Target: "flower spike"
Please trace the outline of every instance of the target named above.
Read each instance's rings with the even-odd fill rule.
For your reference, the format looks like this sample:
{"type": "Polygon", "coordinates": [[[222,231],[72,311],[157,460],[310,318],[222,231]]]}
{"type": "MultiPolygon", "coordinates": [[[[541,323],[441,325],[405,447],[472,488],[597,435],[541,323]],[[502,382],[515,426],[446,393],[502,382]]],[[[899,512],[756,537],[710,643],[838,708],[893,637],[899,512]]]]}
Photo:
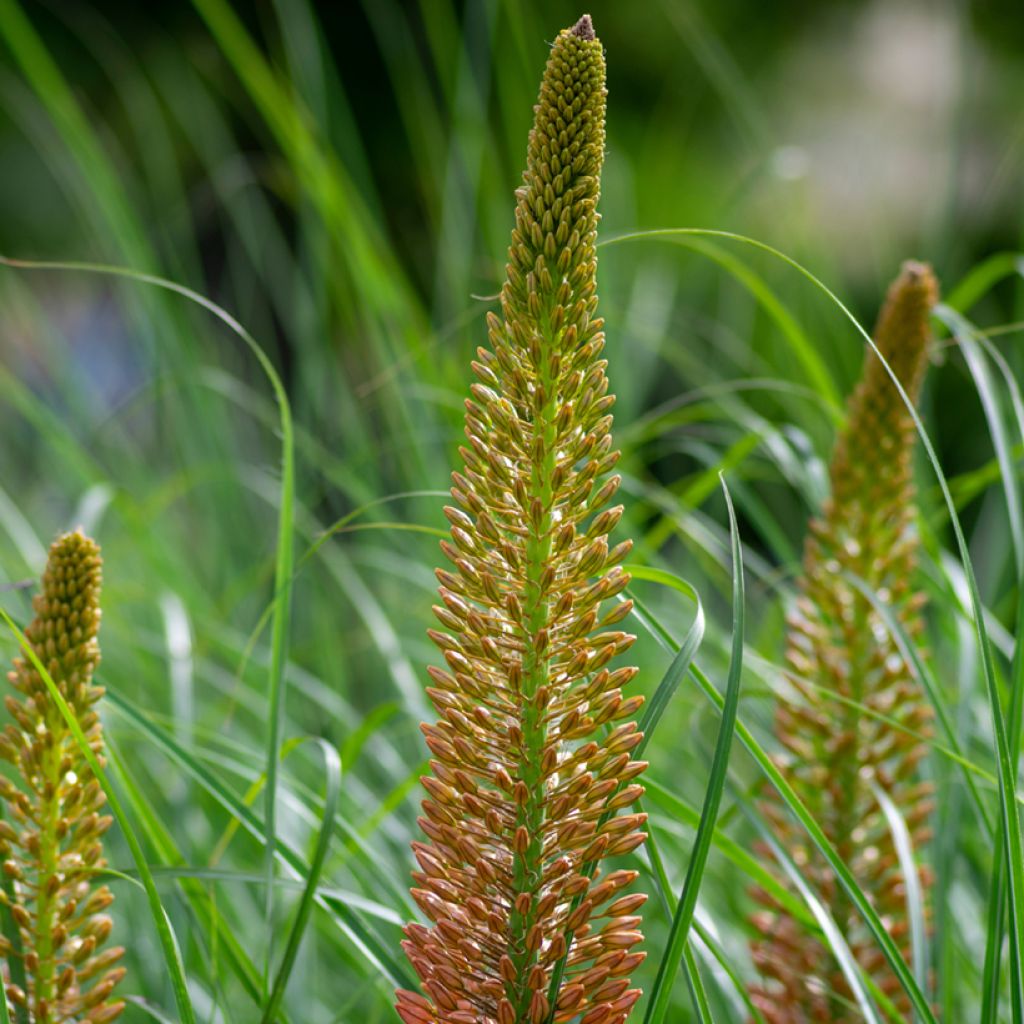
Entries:
{"type": "Polygon", "coordinates": [[[448,667],[431,669],[430,695],[440,719],[422,730],[433,757],[421,824],[428,841],[412,846],[419,865],[413,895],[431,925],[409,924],[403,946],[422,982],[423,994],[399,991],[397,1009],[405,1024],[621,1024],[640,995],[627,978],[641,960],[637,911],[646,897],[627,891],[637,872],[623,869],[601,872],[602,860],[632,852],[644,841],[644,815],[629,812],[643,788],[635,781],[646,765],[630,758],[643,737],[633,720],[643,698],[622,694],[637,670],[610,664],[635,639],[618,628],[631,606],[617,600],[629,581],[620,566],[631,545],[608,543],[623,509],[605,507],[619,486],[610,430],[612,421],[596,292],[596,208],[604,146],[605,73],[603,52],[588,15],[556,38],[543,76],[501,297],[501,315],[489,315],[490,349],[480,348],[466,413],[462,471],[453,474],[450,541],[441,546],[452,567],[438,571],[441,603],[434,610],[444,630],[430,632],[448,667]]]}
{"type": "MultiPolygon", "coordinates": [[[[106,912],[114,899],[107,885],[95,885],[94,874],[105,866],[101,839],[113,820],[101,812],[106,798],[42,677],[27,659],[17,658],[8,679],[20,696],[8,695],[4,702],[13,721],[0,736],[0,756],[15,766],[19,780],[0,777],[0,790],[8,820],[0,823],[0,856],[12,896],[0,891],[0,898],[19,928],[20,950],[4,939],[2,953],[8,963],[6,991],[10,1001],[26,1011],[32,1024],[108,1024],[118,1018],[126,1005],[110,997],[126,971],[118,963],[124,951],[120,946],[101,950],[113,927],[106,912]],[[15,957],[20,959],[27,988],[13,983],[10,962],[15,957]]],[[[75,715],[94,753],[102,759],[103,741],[101,722],[94,706],[104,691],[92,683],[99,656],[101,561],[98,545],[78,531],[59,537],[51,547],[40,594],[33,599],[35,617],[25,631],[32,648],[75,715]]]]}
{"type": "MultiPolygon", "coordinates": [[[[787,663],[797,698],[776,708],[775,733],[785,752],[779,764],[869,898],[908,960],[909,938],[904,878],[892,833],[876,792],[884,792],[903,816],[917,851],[927,842],[931,787],[918,779],[917,769],[926,752],[932,714],[886,625],[871,601],[848,578],[857,576],[889,608],[912,642],[923,632],[922,595],[912,587],[918,544],[911,460],[916,437],[914,421],[881,361],[869,350],[860,382],[848,404],[848,421],[837,442],[830,469],[831,493],[820,518],[810,523],[799,599],[789,621],[787,663]]],[[[765,910],[754,918],[759,935],[751,950],[763,981],[752,994],[769,1024],[798,1021],[853,1024],[862,1020],[842,973],[822,941],[806,932],[767,893],[756,893],[765,910]]],[[[890,289],[875,331],[876,345],[912,401],[916,400],[928,361],[930,310],[938,300],[938,287],[930,267],[908,261],[890,289]]],[[[863,970],[909,1019],[910,1003],[846,894],[803,831],[798,829],[773,792],[763,809],[777,837],[825,903],[863,970]]],[[[918,867],[923,887],[929,879],[926,870],[918,867]]]]}

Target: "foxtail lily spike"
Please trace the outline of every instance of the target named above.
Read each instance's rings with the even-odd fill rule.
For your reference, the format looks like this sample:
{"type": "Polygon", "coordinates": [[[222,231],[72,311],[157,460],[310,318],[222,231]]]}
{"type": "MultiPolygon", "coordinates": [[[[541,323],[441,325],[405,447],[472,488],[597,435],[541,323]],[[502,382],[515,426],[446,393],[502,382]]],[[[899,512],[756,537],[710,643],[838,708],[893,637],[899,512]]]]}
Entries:
{"type": "MultiPolygon", "coordinates": [[[[105,866],[101,840],[112,820],[101,812],[106,798],[42,677],[27,659],[17,658],[8,679],[20,696],[8,695],[4,702],[13,721],[0,736],[0,756],[16,767],[16,782],[0,776],[0,794],[5,804],[6,820],[0,821],[0,853],[6,884],[0,899],[17,925],[20,948],[1,938],[9,1000],[26,1011],[32,1024],[105,1024],[119,1017],[126,1004],[110,999],[125,971],[118,963],[124,951],[120,946],[102,950],[113,924],[105,912],[114,899],[108,887],[96,884],[95,873],[105,866]],[[24,989],[12,981],[11,958],[18,958],[26,984],[24,989]]],[[[92,683],[99,656],[101,561],[98,545],[78,531],[59,537],[51,547],[40,592],[34,599],[35,617],[24,633],[78,722],[94,753],[102,759],[103,731],[94,706],[104,691],[92,683]]]]}
{"type": "Polygon", "coordinates": [[[617,627],[630,611],[629,601],[613,601],[629,582],[620,566],[631,543],[609,547],[608,535],[620,520],[622,508],[604,508],[619,486],[612,440],[602,321],[596,317],[596,209],[604,145],[605,77],[603,49],[587,16],[557,36],[544,73],[513,230],[500,316],[489,315],[490,349],[480,349],[465,420],[464,469],[453,474],[450,542],[441,545],[452,566],[438,571],[442,604],[434,609],[445,630],[430,632],[448,666],[429,670],[438,722],[422,728],[433,757],[420,825],[430,842],[416,844],[415,898],[431,925],[410,924],[403,945],[422,982],[422,994],[399,991],[397,1009],[405,1024],[622,1024],[639,996],[627,978],[642,959],[637,912],[646,896],[626,891],[638,872],[623,869],[601,872],[603,859],[632,852],[644,842],[643,815],[628,812],[643,790],[635,781],[646,765],[629,756],[643,738],[633,720],[643,698],[621,693],[637,670],[608,664],[635,640],[617,627]]]}
{"type": "MultiPolygon", "coordinates": [[[[848,578],[858,576],[891,611],[913,643],[921,636],[923,595],[912,587],[918,546],[912,462],[916,434],[912,418],[880,360],[869,350],[860,383],[849,401],[847,423],[838,440],[830,468],[831,494],[820,519],[812,521],[806,546],[799,600],[789,622],[787,660],[797,699],[778,705],[774,730],[785,752],[779,765],[858,881],[908,961],[910,932],[906,903],[906,886],[893,835],[876,792],[885,792],[906,822],[916,851],[926,843],[931,805],[929,784],[919,780],[917,769],[928,748],[921,738],[930,732],[931,710],[876,607],[848,578]]],[[[760,935],[752,951],[763,980],[753,998],[770,1024],[824,1022],[851,1024],[864,1020],[836,963],[820,939],[809,934],[764,893],[757,894],[766,908],[754,920],[760,935]]],[[[827,906],[864,972],[909,1018],[910,1003],[834,874],[776,798],[763,807],[776,835],[827,906]]],[[[908,261],[890,290],[876,329],[875,342],[912,400],[916,400],[928,360],[929,314],[939,295],[931,268],[908,261]]],[[[918,867],[923,887],[928,872],[918,867]]]]}

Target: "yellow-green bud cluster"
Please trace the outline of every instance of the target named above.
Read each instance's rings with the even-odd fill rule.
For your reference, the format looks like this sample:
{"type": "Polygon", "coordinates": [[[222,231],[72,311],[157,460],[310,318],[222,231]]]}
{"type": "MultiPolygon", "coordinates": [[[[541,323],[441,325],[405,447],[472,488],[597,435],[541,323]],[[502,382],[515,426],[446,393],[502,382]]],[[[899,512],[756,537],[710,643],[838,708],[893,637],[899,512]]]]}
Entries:
{"type": "MultiPolygon", "coordinates": [[[[922,596],[912,584],[918,543],[911,459],[916,437],[913,419],[879,358],[869,351],[860,383],[849,401],[848,421],[838,440],[831,465],[831,496],[807,537],[801,593],[789,623],[787,660],[798,699],[778,706],[774,730],[785,752],[779,764],[869,898],[898,945],[910,955],[904,878],[892,835],[875,790],[887,793],[909,826],[915,849],[925,844],[931,802],[928,784],[917,779],[917,769],[928,748],[918,737],[930,730],[931,713],[878,609],[848,578],[857,576],[891,611],[911,640],[922,632],[922,596]]],[[[797,1021],[850,1023],[862,1021],[840,969],[818,938],[810,935],[765,893],[758,894],[766,909],[755,920],[761,937],[753,946],[754,960],[764,980],[753,996],[769,1024],[797,1021]]],[[[929,267],[908,262],[891,288],[875,331],[875,342],[910,397],[915,399],[927,366],[930,310],[939,297],[935,279],[929,267]]],[[[806,877],[822,896],[866,975],[909,1016],[911,1007],[897,980],[828,866],[776,799],[763,807],[774,829],[806,877]]]]}
{"type": "Polygon", "coordinates": [[[622,695],[637,670],[608,666],[635,638],[616,628],[631,608],[617,599],[629,581],[620,567],[631,544],[608,545],[623,509],[603,509],[620,483],[608,475],[619,458],[613,449],[602,323],[596,316],[596,210],[604,144],[605,75],[603,51],[586,16],[557,36],[543,77],[501,298],[501,316],[489,316],[490,349],[480,348],[473,368],[479,380],[466,403],[464,469],[452,475],[451,541],[441,545],[452,566],[438,571],[441,602],[434,610],[445,631],[431,632],[448,666],[430,670],[439,722],[422,728],[433,756],[421,826],[430,842],[413,844],[419,867],[413,896],[432,925],[410,924],[404,947],[423,984],[423,994],[399,991],[397,1010],[406,1024],[622,1024],[639,996],[628,977],[641,960],[638,910],[646,897],[628,891],[636,871],[601,872],[603,858],[629,853],[643,843],[643,815],[628,812],[643,791],[635,781],[646,765],[630,757],[643,738],[633,720],[643,697],[622,695]]]}
{"type": "MultiPolygon", "coordinates": [[[[13,721],[0,736],[0,756],[14,766],[13,778],[0,775],[0,795],[5,803],[7,820],[0,822],[0,859],[8,884],[0,896],[18,927],[20,949],[7,942],[1,952],[8,962],[6,990],[10,1001],[27,1012],[33,1024],[108,1024],[121,1014],[125,1004],[110,997],[125,972],[118,964],[123,948],[102,949],[113,926],[106,912],[114,898],[107,887],[93,884],[97,870],[105,867],[101,840],[112,820],[101,812],[106,799],[42,677],[28,660],[19,657],[7,679],[20,696],[8,695],[4,702],[13,721]],[[14,984],[10,960],[19,957],[26,986],[14,984]]],[[[92,682],[99,655],[101,560],[98,545],[78,531],[60,537],[51,547],[40,594],[34,598],[35,617],[26,630],[27,640],[75,715],[95,755],[102,757],[103,741],[100,720],[94,706],[104,691],[92,682]]]]}

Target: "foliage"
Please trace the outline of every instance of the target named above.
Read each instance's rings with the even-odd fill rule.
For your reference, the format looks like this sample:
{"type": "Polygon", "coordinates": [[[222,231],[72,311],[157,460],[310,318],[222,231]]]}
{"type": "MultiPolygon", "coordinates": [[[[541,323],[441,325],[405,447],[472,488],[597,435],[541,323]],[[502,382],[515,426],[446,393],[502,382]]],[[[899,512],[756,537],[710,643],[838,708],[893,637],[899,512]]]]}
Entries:
{"type": "MultiPolygon", "coordinates": [[[[125,815],[105,838],[118,911],[110,942],[125,946],[124,1021],[190,1019],[241,1024],[267,1017],[297,1024],[381,1024],[395,1020],[394,991],[418,986],[398,944],[418,911],[405,886],[425,764],[420,722],[435,719],[424,693],[441,492],[463,436],[465,376],[498,293],[531,97],[556,29],[580,16],[567,2],[278,4],[199,0],[170,12],[0,1],[0,131],[6,187],[0,195],[3,256],[97,260],[174,278],[232,312],[222,325],[187,298],[136,279],[0,266],[0,550],[4,609],[21,623],[32,617],[22,582],[42,572],[49,538],[78,523],[104,544],[104,705],[109,781],[125,815]],[[287,424],[258,363],[230,331],[246,324],[279,374],[295,416],[287,424]],[[282,473],[282,446],[294,446],[294,493],[282,473]],[[283,588],[281,551],[298,554],[283,588]]],[[[621,862],[653,896],[643,916],[647,960],[633,971],[637,1019],[753,1021],[749,886],[764,888],[849,971],[865,1019],[903,1016],[845,954],[815,881],[750,851],[772,835],[764,778],[846,892],[922,1021],[1020,1019],[1019,957],[1003,936],[1020,932],[1020,858],[1012,844],[1021,701],[1021,398],[1019,208],[1019,67],[1010,50],[1013,16],[999,17],[999,38],[972,14],[928,8],[935,34],[963,44],[926,68],[1002,53],[945,107],[911,108],[884,42],[913,43],[899,4],[797,3],[783,11],[751,3],[595,4],[592,12],[609,56],[608,152],[602,179],[600,286],[625,510],[617,530],[637,541],[629,560],[634,695],[644,694],[646,845],[621,862]],[[936,458],[917,475],[919,589],[928,596],[920,645],[910,643],[882,595],[861,585],[936,712],[925,761],[934,785],[933,839],[914,853],[932,868],[924,962],[906,963],[824,832],[825,816],[776,774],[774,708],[794,695],[782,660],[806,525],[829,493],[827,459],[864,354],[858,317],[876,308],[884,282],[910,251],[932,262],[947,299],[933,310],[934,358],[915,413],[936,458]],[[717,479],[724,471],[735,503],[747,585],[741,680],[731,677],[735,560],[717,479]],[[715,748],[728,751],[718,816],[708,785],[715,748]],[[717,745],[720,711],[738,698],[734,745],[717,745]],[[711,845],[683,901],[697,836],[711,845]],[[926,154],[915,149],[925,126],[942,125],[926,154]],[[856,150],[843,149],[843,129],[857,129],[856,150]],[[888,182],[883,199],[860,182],[888,182]]]]}

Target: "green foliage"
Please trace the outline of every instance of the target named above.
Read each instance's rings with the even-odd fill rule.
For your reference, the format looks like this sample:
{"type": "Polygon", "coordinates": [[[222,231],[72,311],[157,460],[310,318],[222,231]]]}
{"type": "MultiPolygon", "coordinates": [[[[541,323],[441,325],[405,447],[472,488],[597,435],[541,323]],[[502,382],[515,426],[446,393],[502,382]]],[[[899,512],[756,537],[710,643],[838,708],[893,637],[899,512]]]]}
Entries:
{"type": "MultiPolygon", "coordinates": [[[[111,943],[125,946],[124,1021],[204,1021],[385,1024],[394,1020],[393,989],[417,986],[398,944],[417,909],[405,886],[425,764],[419,722],[432,717],[424,692],[440,493],[462,438],[466,373],[498,291],[530,101],[556,29],[581,14],[566,4],[365,1],[316,11],[303,0],[259,6],[202,0],[159,23],[148,11],[107,21],[101,6],[0,3],[3,256],[104,261],[169,276],[226,307],[259,341],[295,416],[287,423],[254,355],[199,308],[135,280],[0,266],[0,563],[3,607],[21,624],[32,617],[21,583],[41,573],[50,537],[79,523],[103,542],[106,780],[124,815],[105,837],[117,912],[111,943]],[[321,743],[342,752],[343,787],[321,743]],[[281,462],[293,443],[294,493],[281,462]]],[[[1015,835],[1022,674],[1018,479],[1022,452],[1020,302],[1018,115],[1019,69],[1006,53],[928,124],[970,125],[977,150],[941,149],[887,179],[894,192],[866,207],[860,174],[889,169],[881,143],[865,148],[856,183],[832,209],[832,133],[847,124],[879,128],[866,86],[843,77],[847,59],[876,67],[844,29],[903,5],[815,5],[776,11],[742,0],[734,5],[598,3],[592,12],[608,51],[610,91],[599,269],[609,375],[615,392],[623,534],[637,540],[629,565],[634,692],[649,696],[643,723],[648,844],[620,862],[652,896],[644,915],[646,958],[630,981],[664,1006],[664,1020],[761,1021],[748,996],[759,979],[748,952],[751,884],[766,888],[850,977],[864,1019],[911,1018],[858,970],[814,876],[791,881],[751,848],[773,830],[763,811],[766,778],[794,836],[830,871],[919,1019],[993,1022],[1020,1014],[1021,855],[1015,835]],[[932,260],[950,299],[935,310],[935,355],[916,418],[945,477],[918,473],[918,581],[928,597],[922,634],[912,637],[870,580],[848,580],[885,626],[935,710],[935,736],[918,735],[934,785],[933,839],[911,845],[933,874],[924,963],[907,963],[826,830],[826,813],[775,768],[774,707],[793,694],[781,663],[806,524],[828,495],[827,459],[864,351],[856,324],[907,251],[932,260]],[[725,468],[736,510],[747,584],[742,687],[715,828],[702,820],[731,661],[733,565],[718,472],[725,468]],[[701,822],[708,848],[698,889],[679,902],[701,822]],[[666,953],[683,931],[682,978],[666,953]],[[802,151],[809,172],[794,177],[793,146],[802,151]]],[[[993,39],[969,18],[941,22],[966,54],[987,54],[993,39]]],[[[884,105],[909,141],[918,137],[895,94],[884,105]]],[[[846,711],[894,729],[902,722],[867,704],[846,711]]],[[[645,995],[632,1016],[656,1012],[645,995]]]]}

